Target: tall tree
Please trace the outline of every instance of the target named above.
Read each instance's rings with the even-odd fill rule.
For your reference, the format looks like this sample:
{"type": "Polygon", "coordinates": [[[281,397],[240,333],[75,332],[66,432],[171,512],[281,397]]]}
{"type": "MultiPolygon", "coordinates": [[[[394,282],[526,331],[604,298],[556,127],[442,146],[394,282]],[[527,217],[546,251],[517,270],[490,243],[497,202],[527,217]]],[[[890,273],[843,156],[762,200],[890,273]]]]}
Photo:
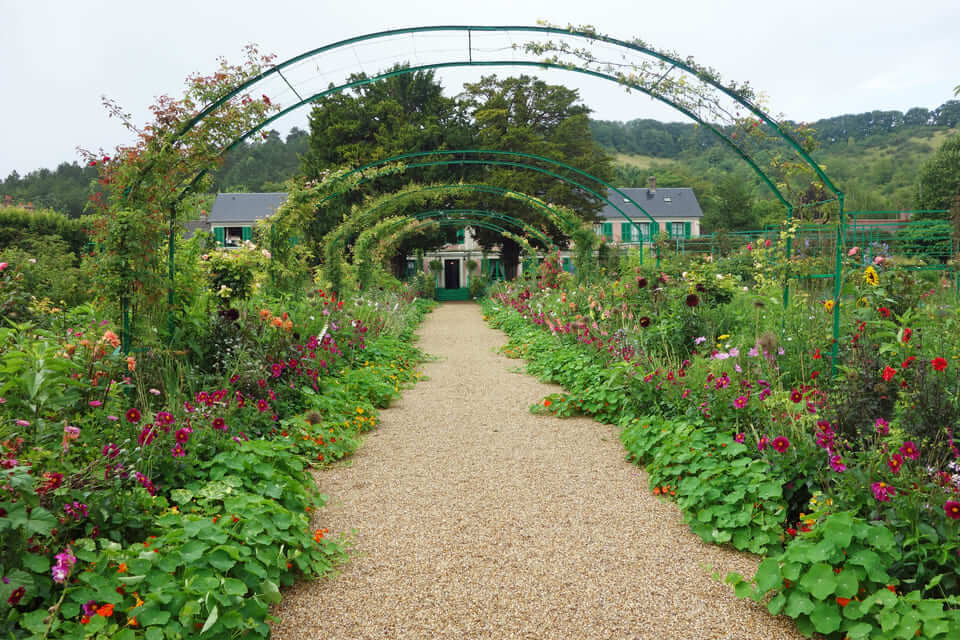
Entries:
{"type": "MultiPolygon", "coordinates": [[[[613,174],[609,157],[594,140],[590,131],[588,119],[589,108],[579,102],[578,91],[561,86],[550,85],[536,78],[525,76],[500,79],[495,76],[484,77],[479,82],[465,85],[465,92],[458,97],[460,106],[474,123],[476,144],[479,148],[533,153],[558,160],[609,181],[613,174]]],[[[484,182],[535,196],[545,201],[569,206],[585,220],[592,220],[602,207],[602,201],[564,181],[536,172],[504,167],[492,167],[484,171],[484,182]]],[[[499,245],[508,276],[514,275],[520,249],[517,243],[491,231],[479,229],[474,232],[478,242],[487,249],[499,245]]],[[[543,225],[541,216],[519,202],[498,200],[492,207],[524,220],[543,225]]],[[[567,240],[556,226],[544,225],[554,242],[561,245],[567,240]]],[[[596,191],[603,193],[604,188],[590,185],[596,191]]]]}
{"type": "MultiPolygon", "coordinates": [[[[955,135],[944,142],[933,157],[923,167],[919,175],[917,191],[917,206],[921,209],[948,209],[953,203],[956,197],[960,192],[960,135],[955,135]]],[[[948,214],[930,214],[922,217],[930,217],[948,219],[948,214]]]]}

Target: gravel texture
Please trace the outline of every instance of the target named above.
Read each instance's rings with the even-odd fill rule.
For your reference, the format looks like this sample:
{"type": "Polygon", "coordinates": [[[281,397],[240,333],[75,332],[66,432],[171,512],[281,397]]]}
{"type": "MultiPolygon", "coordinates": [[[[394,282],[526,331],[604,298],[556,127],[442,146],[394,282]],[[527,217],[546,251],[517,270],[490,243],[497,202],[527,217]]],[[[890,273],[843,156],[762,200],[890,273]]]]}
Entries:
{"type": "Polygon", "coordinates": [[[472,303],[446,303],[430,314],[420,331],[422,348],[440,359],[422,366],[427,377],[381,415],[382,421],[350,462],[315,473],[320,487],[332,500],[317,513],[315,526],[330,528],[330,536],[355,531],[355,555],[336,578],[298,584],[285,592],[283,602],[275,608],[274,639],[285,640],[332,638],[511,638],[776,639],[801,637],[790,619],[771,617],[762,605],[735,599],[730,588],[711,576],[734,570],[752,576],[757,558],[703,543],[687,529],[676,506],[651,496],[645,472],[626,462],[615,428],[585,418],[563,419],[529,414],[529,406],[557,389],[516,371],[520,363],[495,352],[507,339],[484,324],[479,306],[472,303]]]}

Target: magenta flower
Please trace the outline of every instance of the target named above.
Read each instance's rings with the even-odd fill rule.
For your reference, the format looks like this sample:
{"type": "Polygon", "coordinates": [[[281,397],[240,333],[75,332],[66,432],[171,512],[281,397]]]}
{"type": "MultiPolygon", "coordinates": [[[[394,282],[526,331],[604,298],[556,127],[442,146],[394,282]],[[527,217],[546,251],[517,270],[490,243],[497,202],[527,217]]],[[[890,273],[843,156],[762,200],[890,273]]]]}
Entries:
{"type": "Polygon", "coordinates": [[[103,405],[103,402],[98,400],[94,400],[89,402],[89,406],[95,408],[99,407],[103,405]]]}
{"type": "Polygon", "coordinates": [[[734,440],[739,443],[743,443],[745,440],[745,433],[741,432],[739,433],[738,433],[734,436],[734,440]]]}
{"type": "Polygon", "coordinates": [[[118,445],[112,442],[103,446],[102,451],[102,456],[110,458],[114,458],[118,456],[120,451],[118,445]]]}
{"type": "Polygon", "coordinates": [[[52,576],[55,582],[60,583],[64,583],[69,575],[76,562],[76,558],[71,552],[69,546],[62,552],[55,555],[56,563],[51,570],[52,576]]]}
{"type": "Polygon", "coordinates": [[[748,397],[744,395],[737,397],[734,401],[734,408],[740,409],[746,407],[748,403],[748,397]]]}
{"type": "Polygon", "coordinates": [[[129,408],[125,415],[126,419],[129,423],[134,424],[138,423],[141,419],[141,412],[136,408],[129,408]]]}
{"type": "Polygon", "coordinates": [[[259,412],[261,413],[265,411],[269,408],[269,405],[265,399],[259,399],[257,402],[257,407],[259,412]]]}
{"type": "Polygon", "coordinates": [[[912,460],[917,460],[919,456],[919,453],[914,442],[910,441],[906,441],[899,449],[903,456],[912,460]]]}
{"type": "Polygon", "coordinates": [[[184,427],[175,431],[175,436],[176,442],[180,445],[188,443],[190,438],[191,431],[188,427],[184,427]]]}
{"type": "Polygon", "coordinates": [[[882,502],[889,502],[892,496],[895,496],[896,492],[895,488],[883,482],[874,482],[872,485],[872,490],[876,500],[882,502]]]}
{"type": "Polygon", "coordinates": [[[769,441],[766,436],[761,436],[757,444],[758,451],[763,451],[768,445],[769,441]]]}
{"type": "Polygon", "coordinates": [[[948,517],[955,520],[960,519],[960,502],[952,500],[948,500],[944,505],[944,509],[947,516],[948,517]]]}
{"type": "Polygon", "coordinates": [[[842,462],[842,458],[838,455],[830,456],[829,463],[831,468],[834,472],[839,473],[843,473],[846,469],[846,465],[842,462]]]}
{"type": "Polygon", "coordinates": [[[887,462],[888,466],[894,474],[897,474],[902,466],[904,460],[902,456],[898,453],[893,455],[889,461],[887,462]]]}
{"type": "Polygon", "coordinates": [[[152,442],[156,435],[156,431],[154,430],[153,425],[145,425],[142,429],[138,437],[138,443],[140,447],[144,447],[149,445],[152,442]]]}
{"type": "Polygon", "coordinates": [[[779,436],[772,441],[771,445],[777,452],[782,453],[786,451],[790,446],[790,442],[785,436],[779,436]]]}
{"type": "Polygon", "coordinates": [[[98,608],[96,600],[90,600],[82,605],[83,614],[89,617],[93,616],[98,608]]]}
{"type": "Polygon", "coordinates": [[[889,434],[889,424],[886,420],[881,417],[876,419],[875,424],[875,428],[878,435],[885,436],[889,434]]]}
{"type": "Polygon", "coordinates": [[[228,428],[223,417],[216,417],[212,423],[212,427],[216,430],[225,432],[228,428]]]}
{"type": "Polygon", "coordinates": [[[25,427],[30,426],[31,423],[29,421],[21,419],[16,419],[15,421],[16,425],[20,426],[21,427],[25,427]]]}
{"type": "Polygon", "coordinates": [[[171,452],[173,457],[177,458],[181,458],[185,456],[186,452],[179,443],[172,448],[171,452]]]}

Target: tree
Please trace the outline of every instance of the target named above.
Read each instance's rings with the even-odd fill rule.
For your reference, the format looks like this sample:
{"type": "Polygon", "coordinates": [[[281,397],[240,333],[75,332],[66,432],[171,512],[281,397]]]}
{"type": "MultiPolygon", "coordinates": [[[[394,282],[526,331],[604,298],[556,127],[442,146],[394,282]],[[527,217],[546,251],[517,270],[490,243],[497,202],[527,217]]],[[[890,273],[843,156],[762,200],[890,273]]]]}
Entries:
{"type": "MultiPolygon", "coordinates": [[[[562,86],[550,85],[536,78],[525,76],[500,79],[495,76],[483,77],[479,82],[466,84],[464,92],[458,97],[459,106],[472,122],[475,129],[475,144],[478,148],[526,152],[545,156],[569,164],[609,182],[613,173],[609,157],[594,140],[589,128],[588,107],[579,103],[579,92],[562,86]]],[[[537,172],[506,167],[488,167],[483,172],[483,182],[534,196],[546,202],[564,205],[574,211],[585,221],[592,221],[602,207],[602,201],[565,182],[537,172]]],[[[563,231],[554,225],[546,223],[540,214],[521,202],[507,201],[501,199],[485,208],[494,208],[541,227],[559,247],[568,240],[563,231]]],[[[485,229],[476,229],[475,235],[479,244],[487,250],[499,245],[508,278],[515,275],[520,249],[516,242],[485,229]]],[[[476,196],[479,205],[489,197],[476,196]]]]}
{"type": "MultiPolygon", "coordinates": [[[[955,135],[944,142],[933,157],[922,168],[919,176],[917,190],[917,208],[922,209],[949,209],[960,190],[960,135],[955,135]]],[[[947,219],[948,214],[928,214],[916,216],[920,218],[938,218],[947,219]]]]}
{"type": "MultiPolygon", "coordinates": [[[[411,73],[404,73],[358,86],[352,90],[327,96],[318,101],[309,116],[310,132],[307,152],[303,155],[301,166],[304,175],[309,179],[320,179],[326,172],[345,166],[355,167],[394,156],[401,153],[463,147],[466,124],[459,120],[454,99],[443,96],[443,87],[437,80],[433,71],[418,71],[411,73]]],[[[329,203],[306,231],[308,240],[318,242],[348,214],[351,206],[368,196],[395,190],[411,179],[409,174],[379,179],[362,190],[343,195],[329,203]]],[[[426,181],[457,180],[461,174],[453,167],[439,167],[421,172],[420,178],[426,181]]],[[[441,246],[446,235],[435,232],[406,243],[422,242],[425,247],[441,246]]],[[[368,75],[353,74],[348,81],[356,83],[368,80],[368,75]]],[[[387,72],[402,70],[410,65],[397,65],[387,72]]],[[[405,245],[399,248],[401,252],[411,247],[405,245]]]]}
{"type": "Polygon", "coordinates": [[[754,206],[754,200],[752,184],[733,174],[727,174],[718,180],[713,191],[712,200],[705,213],[702,223],[705,230],[711,230],[721,228],[731,231],[756,229],[758,225],[758,218],[754,206]]]}

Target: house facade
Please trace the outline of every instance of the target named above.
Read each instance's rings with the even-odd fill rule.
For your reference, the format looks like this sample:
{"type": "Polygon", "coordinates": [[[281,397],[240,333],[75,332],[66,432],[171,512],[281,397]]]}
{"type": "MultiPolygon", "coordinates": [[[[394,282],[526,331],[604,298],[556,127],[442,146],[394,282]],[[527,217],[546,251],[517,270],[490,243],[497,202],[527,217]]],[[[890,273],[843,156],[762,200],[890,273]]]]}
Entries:
{"type": "MultiPolygon", "coordinates": [[[[615,246],[640,246],[650,243],[652,238],[664,233],[677,240],[699,237],[703,213],[692,188],[656,188],[655,179],[651,177],[647,187],[609,190],[606,196],[616,207],[607,204],[598,214],[594,226],[596,233],[615,246]]],[[[218,244],[226,248],[238,246],[251,238],[256,221],[271,216],[287,198],[286,192],[269,193],[219,193],[207,218],[187,224],[189,230],[205,230],[213,233],[218,244]]],[[[430,261],[439,260],[443,268],[438,275],[438,289],[463,292],[469,285],[468,261],[476,261],[480,273],[493,279],[504,279],[504,268],[498,251],[484,251],[468,230],[460,229],[457,233],[455,242],[424,254],[423,264],[417,265],[412,257],[407,258],[407,274],[416,270],[429,271],[430,261]]],[[[561,257],[565,269],[573,270],[569,251],[562,251],[561,257]]],[[[518,266],[518,273],[522,273],[523,264],[518,266]]]]}

